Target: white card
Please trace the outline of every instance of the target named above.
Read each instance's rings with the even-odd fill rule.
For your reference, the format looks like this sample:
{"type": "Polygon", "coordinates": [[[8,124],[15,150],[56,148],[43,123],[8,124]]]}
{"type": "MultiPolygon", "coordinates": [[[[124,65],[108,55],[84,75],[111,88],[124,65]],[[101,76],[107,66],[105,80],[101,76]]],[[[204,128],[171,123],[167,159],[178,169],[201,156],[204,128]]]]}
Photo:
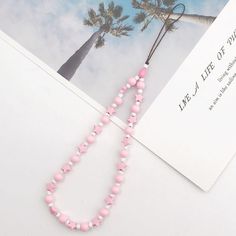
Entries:
{"type": "Polygon", "coordinates": [[[148,148],[205,191],[209,190],[232,158],[236,151],[236,114],[234,110],[236,103],[236,83],[235,79],[236,73],[236,1],[231,0],[207,32],[184,62],[158,97],[153,104],[145,114],[137,127],[136,138],[146,145],[148,148]]]}

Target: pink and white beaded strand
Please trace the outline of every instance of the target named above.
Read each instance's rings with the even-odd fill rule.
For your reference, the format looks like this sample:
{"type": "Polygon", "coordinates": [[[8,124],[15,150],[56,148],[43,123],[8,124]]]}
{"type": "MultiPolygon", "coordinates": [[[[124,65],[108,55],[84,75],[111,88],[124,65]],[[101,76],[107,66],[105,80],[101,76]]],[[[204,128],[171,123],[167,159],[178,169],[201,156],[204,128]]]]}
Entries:
{"type": "Polygon", "coordinates": [[[71,230],[78,230],[83,232],[87,232],[93,228],[100,226],[105,219],[109,215],[112,205],[114,204],[115,200],[121,189],[121,185],[124,180],[124,176],[127,166],[127,160],[129,153],[128,147],[130,146],[133,133],[134,133],[134,128],[138,121],[138,115],[141,109],[141,105],[144,99],[145,79],[149,62],[155,51],[166,33],[169,29],[167,28],[161,37],[161,35],[165,27],[171,27],[171,25],[166,24],[174,10],[180,6],[184,8],[178,19],[173,21],[172,25],[180,19],[184,13],[186,7],[182,4],[178,4],[170,12],[150,52],[143,68],[139,72],[137,76],[129,78],[127,83],[120,89],[118,94],[114,99],[112,104],[107,109],[105,113],[101,117],[99,122],[93,128],[84,141],[79,145],[75,154],[71,156],[69,160],[63,165],[59,171],[55,173],[52,180],[46,185],[46,192],[45,201],[48,206],[51,213],[57,218],[59,222],[63,224],[71,230]],[[103,206],[97,211],[95,217],[88,221],[77,222],[64,213],[56,206],[54,194],[58,187],[58,186],[81,160],[84,155],[95,141],[98,135],[101,134],[105,126],[109,124],[111,117],[115,115],[117,110],[124,102],[124,96],[129,89],[133,88],[136,90],[134,101],[134,103],[131,107],[130,115],[127,120],[127,125],[124,130],[124,134],[120,151],[114,179],[114,183],[111,187],[106,197],[105,197],[103,206]]]}
{"type": "Polygon", "coordinates": [[[145,86],[144,78],[147,72],[148,65],[145,64],[144,67],[140,71],[138,75],[129,79],[127,84],[121,88],[118,95],[114,98],[114,102],[109,106],[105,114],[101,118],[99,123],[95,125],[91,133],[87,137],[85,141],[81,143],[78,147],[78,151],[70,158],[68,162],[63,165],[61,169],[54,175],[53,179],[47,186],[47,194],[45,198],[45,201],[48,205],[51,212],[60,222],[64,224],[69,228],[73,230],[77,229],[85,232],[94,227],[99,226],[102,222],[109,214],[116,197],[120,191],[121,185],[124,180],[124,176],[127,165],[128,147],[131,143],[131,136],[134,131],[134,127],[137,122],[137,116],[140,110],[141,104],[143,100],[143,93],[145,86]],[[129,116],[126,129],[124,131],[124,137],[122,141],[122,146],[119,155],[118,163],[116,168],[117,172],[114,179],[114,183],[111,187],[110,191],[105,199],[103,208],[102,206],[94,218],[87,222],[76,222],[60,211],[55,205],[55,200],[54,193],[57,189],[57,185],[65,178],[67,174],[71,172],[74,166],[79,163],[82,157],[87,151],[89,147],[93,144],[97,137],[102,131],[105,125],[106,125],[110,122],[110,118],[116,113],[116,109],[123,104],[123,98],[126,93],[130,88],[136,88],[135,101],[131,108],[130,116],[129,116]]]}

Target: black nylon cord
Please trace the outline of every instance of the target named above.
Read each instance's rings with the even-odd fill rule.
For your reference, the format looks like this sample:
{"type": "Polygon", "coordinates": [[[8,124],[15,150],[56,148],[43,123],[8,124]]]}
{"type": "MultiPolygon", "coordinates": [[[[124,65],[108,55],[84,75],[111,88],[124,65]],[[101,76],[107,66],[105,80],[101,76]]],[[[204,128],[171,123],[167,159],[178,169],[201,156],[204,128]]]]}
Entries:
{"type": "Polygon", "coordinates": [[[170,12],[166,18],[164,23],[160,31],[159,32],[157,37],[150,51],[146,61],[145,64],[149,64],[151,59],[155,52],[158,47],[162,41],[166,34],[173,25],[180,20],[180,18],[184,15],[185,11],[185,5],[181,3],[179,3],[172,8],[170,12]],[[182,7],[183,9],[178,18],[174,20],[173,20],[171,24],[167,25],[167,23],[171,16],[178,7],[182,7]],[[163,34],[163,31],[165,29],[167,30],[165,30],[163,34]]]}

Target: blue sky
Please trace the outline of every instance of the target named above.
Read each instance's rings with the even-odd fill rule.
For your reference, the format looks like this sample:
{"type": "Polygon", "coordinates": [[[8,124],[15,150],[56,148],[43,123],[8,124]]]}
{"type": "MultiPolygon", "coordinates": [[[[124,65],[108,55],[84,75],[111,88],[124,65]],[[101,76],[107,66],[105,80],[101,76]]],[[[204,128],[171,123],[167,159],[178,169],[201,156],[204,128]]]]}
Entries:
{"type": "MultiPolygon", "coordinates": [[[[91,35],[95,29],[83,25],[83,18],[87,16],[87,12],[90,7],[97,9],[100,0],[23,0],[19,1],[15,0],[8,0],[4,1],[0,1],[0,29],[2,30],[54,69],[57,70],[91,35]]],[[[140,26],[135,27],[136,31],[131,33],[131,37],[123,37],[120,39],[107,35],[105,47],[98,49],[92,48],[76,74],[72,80],[73,83],[95,100],[104,106],[106,105],[107,101],[111,100],[118,87],[124,83],[128,76],[132,75],[135,71],[145,59],[157,33],[160,29],[158,21],[154,21],[150,26],[148,30],[143,33],[140,32],[140,26]],[[107,93],[100,93],[105,89],[107,93]]],[[[205,32],[209,26],[198,23],[191,23],[181,22],[181,26],[173,33],[168,34],[153,58],[152,76],[150,76],[149,92],[144,105],[144,112],[156,97],[205,32]]],[[[186,12],[190,14],[208,15],[217,16],[228,0],[179,0],[186,5],[186,12]]],[[[136,11],[132,8],[130,0],[113,0],[124,7],[124,14],[134,15],[136,11]]],[[[103,0],[107,4],[111,0],[103,0]]],[[[133,17],[130,17],[131,24],[133,17]]]]}
{"type": "MultiPolygon", "coordinates": [[[[186,5],[186,11],[187,13],[198,14],[204,14],[203,9],[205,9],[205,5],[207,4],[212,6],[212,13],[213,15],[217,15],[219,13],[220,9],[219,10],[214,6],[220,6],[224,5],[229,1],[227,0],[206,0],[208,1],[202,0],[179,0],[178,2],[186,5]]],[[[133,10],[131,5],[131,1],[127,0],[114,0],[114,2],[123,6],[124,6],[125,10],[128,14],[134,14],[134,10],[133,10]]],[[[95,4],[101,1],[92,0],[88,0],[88,2],[90,2],[94,4],[95,4]]],[[[70,2],[76,3],[78,1],[76,0],[71,0],[70,2]]],[[[106,3],[107,3],[111,1],[109,0],[102,1],[106,3]]]]}
{"type": "MultiPolygon", "coordinates": [[[[213,16],[217,16],[229,0],[206,0],[208,1],[202,0],[180,0],[176,2],[185,4],[186,8],[186,13],[190,14],[209,15],[213,16]]],[[[124,14],[130,15],[131,16],[129,20],[131,24],[132,22],[133,16],[139,11],[137,10],[132,8],[131,0],[113,0],[116,4],[123,6],[124,10],[124,14]]],[[[78,0],[68,0],[65,4],[65,2],[60,0],[61,4],[65,6],[64,10],[72,8],[78,4],[78,0]]],[[[93,0],[87,0],[83,2],[85,2],[89,5],[94,6],[95,10],[100,2],[105,2],[103,3],[108,4],[111,0],[105,0],[101,1],[93,0]]],[[[79,10],[79,13],[80,17],[84,17],[84,16],[79,10]]],[[[32,0],[32,1],[36,1],[37,2],[36,0],[32,0]]]]}
{"type": "MultiPolygon", "coordinates": [[[[213,6],[225,4],[224,5],[229,1],[227,0],[206,0],[208,1],[202,0],[180,0],[179,3],[181,3],[185,4],[186,8],[186,12],[189,13],[194,13],[201,14],[202,11],[205,7],[206,2],[211,5],[213,6]]],[[[117,0],[113,2],[115,2],[120,4],[127,8],[125,9],[130,9],[129,13],[130,12],[132,15],[133,11],[133,10],[131,6],[131,1],[123,0],[117,0]]],[[[218,11],[215,11],[215,7],[212,7],[213,11],[216,14],[218,14],[218,11]]],[[[109,0],[107,0],[103,2],[109,2],[109,0]]],[[[98,2],[96,1],[90,1],[93,2],[98,2]]]]}

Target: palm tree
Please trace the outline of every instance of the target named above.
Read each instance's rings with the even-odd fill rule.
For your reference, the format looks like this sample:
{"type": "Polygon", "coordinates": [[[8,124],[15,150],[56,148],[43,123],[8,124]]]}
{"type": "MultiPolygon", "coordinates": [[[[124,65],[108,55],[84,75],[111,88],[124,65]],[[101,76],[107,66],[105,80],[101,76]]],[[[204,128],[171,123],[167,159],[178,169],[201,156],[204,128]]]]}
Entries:
{"type": "MultiPolygon", "coordinates": [[[[178,0],[139,0],[141,1],[136,0],[132,0],[132,6],[136,9],[140,10],[136,15],[134,19],[135,24],[136,23],[142,23],[142,31],[146,29],[151,22],[155,19],[156,19],[160,20],[164,22],[166,17],[169,13],[171,8],[176,4],[178,0]]],[[[198,24],[203,24],[210,25],[216,18],[217,17],[192,14],[185,14],[181,17],[181,21],[197,23],[198,24]]],[[[172,13],[169,22],[167,22],[167,24],[178,18],[181,15],[178,13],[172,13]]]]}
{"type": "Polygon", "coordinates": [[[124,9],[119,5],[115,5],[112,0],[105,9],[104,3],[100,3],[98,8],[98,12],[91,8],[88,12],[88,17],[84,19],[84,25],[92,27],[96,29],[96,30],[92,35],[73,55],[62,65],[58,71],[58,73],[65,77],[69,81],[74,75],[76,71],[93,46],[97,48],[104,46],[105,42],[105,36],[109,34],[116,37],[129,36],[129,32],[133,30],[132,26],[125,23],[129,16],[127,15],[122,15],[124,9]]]}

